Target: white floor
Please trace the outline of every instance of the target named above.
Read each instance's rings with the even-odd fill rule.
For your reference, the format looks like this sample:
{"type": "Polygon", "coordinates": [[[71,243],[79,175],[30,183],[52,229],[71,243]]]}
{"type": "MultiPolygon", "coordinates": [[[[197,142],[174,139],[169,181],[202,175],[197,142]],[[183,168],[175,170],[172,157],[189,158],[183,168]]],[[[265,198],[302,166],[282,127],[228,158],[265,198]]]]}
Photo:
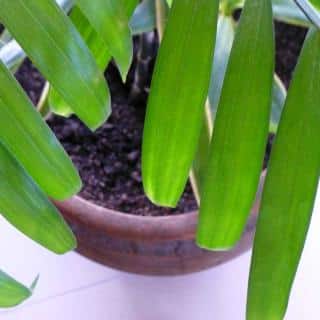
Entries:
{"type": "MultiPolygon", "coordinates": [[[[100,320],[104,319],[113,320],[223,320],[244,320],[245,300],[250,254],[247,253],[231,262],[211,270],[188,276],[167,278],[137,276],[119,272],[94,263],[82,257],[75,253],[71,253],[61,257],[53,255],[32,242],[16,231],[1,218],[0,223],[1,240],[0,245],[0,267],[28,285],[33,279],[40,272],[40,281],[33,297],[20,307],[13,309],[0,311],[0,320],[20,320],[24,319],[41,320],[100,320]]],[[[319,289],[320,280],[320,192],[319,191],[312,224],[306,246],[293,291],[286,320],[299,320],[303,319],[314,320],[320,319],[319,289]]]]}

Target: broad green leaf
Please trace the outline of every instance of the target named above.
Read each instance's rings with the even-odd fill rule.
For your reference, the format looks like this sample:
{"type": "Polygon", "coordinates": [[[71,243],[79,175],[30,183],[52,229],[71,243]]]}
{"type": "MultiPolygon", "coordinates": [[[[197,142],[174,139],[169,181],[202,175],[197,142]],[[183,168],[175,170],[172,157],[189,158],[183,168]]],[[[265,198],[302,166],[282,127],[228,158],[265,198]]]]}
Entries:
{"type": "Polygon", "coordinates": [[[272,83],[274,64],[274,43],[272,13],[270,0],[247,0],[237,30],[225,78],[215,123],[209,158],[201,195],[200,215],[197,236],[197,241],[200,246],[211,249],[224,250],[233,247],[240,238],[256,194],[260,177],[267,138],[271,104],[272,83]]]}
{"type": "Polygon", "coordinates": [[[212,132],[214,119],[215,118],[225,74],[231,50],[234,37],[235,27],[234,22],[232,17],[225,16],[220,14],[218,21],[214,56],[207,104],[202,127],[198,144],[198,148],[194,158],[192,174],[194,175],[192,183],[194,189],[201,191],[202,182],[207,163],[212,132]]]}
{"type": "Polygon", "coordinates": [[[130,19],[137,6],[140,1],[138,0],[126,0],[124,4],[124,8],[126,13],[127,13],[127,17],[130,19]]]}
{"type": "Polygon", "coordinates": [[[168,206],[176,206],[185,186],[198,143],[204,112],[204,107],[209,85],[211,67],[212,65],[218,8],[218,1],[194,0],[178,0],[173,2],[162,44],[159,51],[152,82],[148,105],[144,130],[142,164],[143,181],[145,190],[149,198],[156,203],[168,206]]]}
{"type": "Polygon", "coordinates": [[[126,11],[129,7],[130,10],[132,7],[125,4],[125,0],[97,0],[93,1],[81,0],[77,0],[77,4],[83,13],[88,19],[96,31],[106,43],[110,52],[115,59],[119,67],[123,79],[125,80],[128,71],[132,61],[133,53],[133,47],[130,28],[129,27],[129,16],[126,11]]]}
{"type": "Polygon", "coordinates": [[[8,308],[13,307],[21,303],[30,297],[35,286],[38,278],[33,283],[30,288],[28,288],[19,283],[10,276],[4,272],[0,270],[0,308],[8,308]]]}
{"type": "MultiPolygon", "coordinates": [[[[272,0],[273,12],[274,18],[277,20],[287,23],[307,27],[311,25],[310,21],[308,19],[295,3],[294,0],[272,0]]],[[[238,7],[242,7],[244,5],[244,1],[243,0],[238,2],[238,7]]]]}
{"type": "Polygon", "coordinates": [[[320,149],[317,139],[320,134],[320,50],[320,32],[312,30],[309,35],[303,49],[291,84],[271,156],[269,167],[264,189],[255,239],[251,268],[248,296],[247,320],[279,320],[283,319],[286,310],[291,287],[293,282],[307,233],[318,183],[320,171],[320,149]]]}
{"type": "Polygon", "coordinates": [[[132,34],[137,35],[145,32],[149,32],[154,30],[156,25],[155,6],[155,0],[143,0],[136,8],[131,18],[130,23],[129,23],[132,34]]]}
{"type": "Polygon", "coordinates": [[[75,238],[67,225],[55,207],[47,198],[43,192],[22,167],[12,156],[4,146],[0,142],[0,212],[10,223],[26,235],[43,246],[54,252],[61,254],[73,249],[76,244],[75,238]]]}
{"type": "Polygon", "coordinates": [[[54,135],[45,123],[23,91],[11,74],[1,62],[0,65],[0,140],[19,161],[38,184],[48,195],[56,199],[65,199],[78,192],[81,186],[81,181],[77,172],[71,161],[54,135]]]}
{"type": "MultiPolygon", "coordinates": [[[[213,122],[216,115],[224,79],[232,46],[234,38],[235,26],[233,18],[222,15],[219,15],[217,34],[214,58],[209,91],[209,99],[213,117],[213,122]]],[[[272,108],[270,126],[270,132],[275,133],[279,122],[286,95],[286,90],[283,84],[277,75],[274,75],[273,93],[272,100],[272,108]]]]}
{"type": "Polygon", "coordinates": [[[106,83],[102,75],[84,42],[68,18],[53,0],[44,1],[32,0],[25,1],[21,0],[0,0],[0,19],[23,48],[38,68],[67,102],[75,112],[90,128],[94,129],[104,122],[110,111],[110,98],[107,90],[106,83]]]}
{"type": "Polygon", "coordinates": [[[271,116],[269,130],[272,133],[276,133],[284,105],[284,104],[286,97],[286,90],[283,84],[277,75],[274,75],[273,87],[272,104],[271,116]]]}
{"type": "MultiPolygon", "coordinates": [[[[90,24],[79,8],[75,6],[72,11],[70,15],[70,19],[76,27],[79,32],[93,55],[100,70],[103,72],[111,59],[111,55],[104,41],[97,33],[90,24]]],[[[50,109],[55,113],[62,116],[68,117],[73,113],[72,109],[69,105],[54,88],[50,87],[49,100],[50,109]]]]}
{"type": "Polygon", "coordinates": [[[320,10],[320,0],[309,0],[312,5],[318,10],[320,10]]]}

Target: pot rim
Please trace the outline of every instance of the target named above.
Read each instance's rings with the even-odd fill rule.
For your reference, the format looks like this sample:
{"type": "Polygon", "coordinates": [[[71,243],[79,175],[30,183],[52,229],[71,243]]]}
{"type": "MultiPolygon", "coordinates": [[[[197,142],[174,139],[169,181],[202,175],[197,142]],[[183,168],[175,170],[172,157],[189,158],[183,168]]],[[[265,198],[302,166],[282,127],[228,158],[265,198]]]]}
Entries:
{"type": "MultiPolygon", "coordinates": [[[[75,196],[65,201],[52,201],[63,214],[67,220],[79,222],[97,230],[119,238],[140,240],[141,241],[158,241],[181,240],[193,240],[195,237],[198,215],[198,211],[169,216],[160,216],[156,217],[140,216],[109,209],[95,204],[79,196],[75,196]]],[[[261,175],[257,195],[250,216],[249,223],[256,220],[259,208],[261,195],[266,173],[265,169],[261,175]]]]}

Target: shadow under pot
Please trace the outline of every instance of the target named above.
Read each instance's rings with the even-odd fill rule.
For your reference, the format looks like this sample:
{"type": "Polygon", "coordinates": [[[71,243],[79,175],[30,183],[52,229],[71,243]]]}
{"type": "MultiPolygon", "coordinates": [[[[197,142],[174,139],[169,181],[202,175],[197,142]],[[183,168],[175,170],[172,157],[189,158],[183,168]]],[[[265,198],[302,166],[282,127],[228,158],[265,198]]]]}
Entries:
{"type": "Polygon", "coordinates": [[[224,263],[238,256],[248,250],[252,244],[259,207],[261,195],[265,177],[265,172],[263,172],[260,179],[259,189],[245,230],[240,241],[233,250],[224,252],[213,252],[199,248],[195,243],[195,238],[198,215],[197,211],[174,216],[156,217],[142,217],[111,210],[96,205],[77,196],[63,202],[54,202],[72,228],[78,240],[77,252],[97,262],[119,270],[146,275],[181,275],[201,271],[224,263]]]}

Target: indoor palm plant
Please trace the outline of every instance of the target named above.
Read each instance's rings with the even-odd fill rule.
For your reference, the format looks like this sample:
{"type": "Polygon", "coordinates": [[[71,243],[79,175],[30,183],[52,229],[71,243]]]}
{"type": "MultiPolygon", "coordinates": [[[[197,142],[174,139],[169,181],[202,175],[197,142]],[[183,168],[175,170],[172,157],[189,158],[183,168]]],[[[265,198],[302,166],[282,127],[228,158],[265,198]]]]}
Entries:
{"type": "MultiPolygon", "coordinates": [[[[284,93],[277,79],[273,86],[274,47],[271,4],[269,0],[247,0],[228,61],[232,41],[217,61],[211,73],[219,2],[176,0],[173,4],[155,68],[145,125],[143,152],[143,180],[146,192],[153,201],[161,205],[174,206],[179,198],[191,170],[193,185],[200,202],[200,220],[198,228],[198,244],[212,250],[225,250],[234,246],[241,234],[256,192],[268,130],[273,87],[277,88],[273,101],[284,93]],[[217,110],[212,140],[210,144],[212,116],[204,115],[204,106],[208,93],[214,115],[217,110]],[[210,91],[210,74],[214,74],[210,91]]],[[[319,132],[318,91],[319,63],[318,48],[320,44],[318,31],[312,30],[306,40],[286,102],[272,154],[263,195],[254,249],[248,300],[248,319],[282,319],[290,289],[304,242],[319,176],[319,148],[312,142],[319,132]]],[[[104,122],[109,112],[109,95],[100,70],[104,69],[110,57],[114,57],[124,79],[128,70],[132,56],[131,34],[129,20],[137,1],[78,1],[76,10],[70,16],[86,41],[85,43],[69,20],[53,2],[39,3],[35,1],[0,1],[0,19],[54,88],[47,91],[52,109],[61,114],[75,113],[93,130],[104,122]]],[[[60,200],[68,198],[79,190],[80,182],[77,174],[57,141],[31,106],[6,69],[1,67],[1,104],[2,108],[1,145],[2,192],[0,208],[6,218],[29,236],[55,252],[63,253],[76,245],[73,236],[45,195],[60,200]],[[28,154],[20,146],[29,146],[28,154]]],[[[291,1],[274,1],[274,12],[286,19],[319,26],[317,11],[307,1],[299,0],[300,12],[291,1]]],[[[219,28],[235,8],[243,5],[242,1],[221,1],[219,28]]],[[[157,14],[154,20],[161,34],[165,25],[164,2],[156,1],[157,14]]],[[[3,274],[1,279],[8,289],[15,290],[17,283],[3,274]]],[[[25,298],[31,291],[18,287],[19,298],[25,298]]],[[[276,130],[276,119],[271,127],[276,130]]]]}

